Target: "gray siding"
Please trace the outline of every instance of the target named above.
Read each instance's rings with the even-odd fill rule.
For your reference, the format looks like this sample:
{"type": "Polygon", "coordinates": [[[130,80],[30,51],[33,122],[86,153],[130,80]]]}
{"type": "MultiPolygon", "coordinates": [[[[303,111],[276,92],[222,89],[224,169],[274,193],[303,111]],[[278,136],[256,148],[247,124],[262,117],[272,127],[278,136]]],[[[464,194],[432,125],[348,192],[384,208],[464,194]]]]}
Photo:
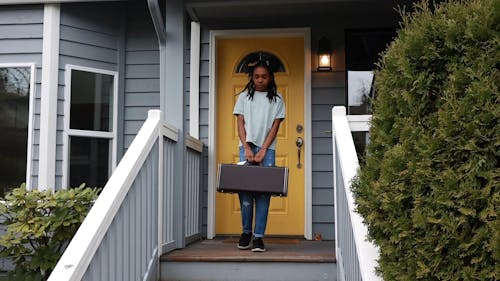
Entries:
{"type": "Polygon", "coordinates": [[[146,4],[140,0],[126,5],[117,2],[103,3],[66,4],[61,7],[60,52],[59,71],[58,122],[56,161],[56,188],[62,188],[62,176],[67,167],[63,167],[63,150],[68,148],[63,147],[65,66],[69,64],[114,71],[118,71],[118,125],[117,156],[118,162],[129,146],[147,117],[147,110],[160,108],[159,50],[155,32],[146,4]]]}
{"type": "Polygon", "coordinates": [[[332,154],[331,131],[331,110],[334,105],[345,105],[345,76],[343,71],[337,72],[325,73],[313,72],[312,79],[312,166],[312,190],[313,196],[312,200],[313,232],[313,237],[320,233],[324,240],[332,240],[335,238],[334,229],[334,207],[333,184],[333,167],[332,154]]]}
{"type": "Polygon", "coordinates": [[[159,65],[160,61],[159,46],[154,27],[145,3],[139,3],[135,2],[128,5],[127,14],[126,48],[125,55],[125,82],[124,105],[124,118],[123,122],[124,132],[124,149],[128,148],[145,120],[149,109],[160,109],[160,88],[159,65]]]}
{"type": "Polygon", "coordinates": [[[41,74],[42,59],[43,33],[43,5],[24,5],[22,6],[0,6],[0,63],[35,63],[35,73],[31,74],[35,76],[35,87],[34,92],[35,98],[34,103],[33,130],[32,163],[31,174],[32,186],[36,188],[38,184],[39,135],[40,121],[41,74]]]}
{"type": "MultiPolygon", "coordinates": [[[[64,95],[65,83],[65,66],[69,64],[113,71],[118,71],[120,44],[120,16],[121,4],[117,3],[89,3],[85,4],[62,4],[61,9],[60,34],[59,79],[58,101],[57,112],[57,137],[56,160],[56,189],[62,188],[62,176],[66,171],[67,167],[63,167],[63,150],[68,148],[63,146],[64,114],[64,105],[65,99],[64,95]]],[[[122,95],[119,93],[119,100],[122,95]]]]}
{"type": "Polygon", "coordinates": [[[63,167],[63,157],[64,151],[68,147],[63,147],[64,113],[65,66],[69,64],[118,72],[119,81],[118,90],[118,138],[117,157],[119,161],[145,120],[149,109],[158,108],[160,103],[159,90],[159,53],[157,40],[147,7],[144,2],[131,2],[127,7],[118,2],[98,3],[62,4],[61,9],[60,40],[59,75],[56,164],[56,189],[62,188],[62,176],[66,171],[67,167],[63,167]]]}
{"type": "Polygon", "coordinates": [[[209,60],[210,56],[209,51],[210,31],[206,28],[201,27],[200,54],[200,89],[199,112],[199,138],[204,144],[202,155],[200,184],[202,185],[202,196],[201,200],[202,204],[202,236],[206,238],[207,230],[208,182],[208,142],[209,98],[209,60]]]}

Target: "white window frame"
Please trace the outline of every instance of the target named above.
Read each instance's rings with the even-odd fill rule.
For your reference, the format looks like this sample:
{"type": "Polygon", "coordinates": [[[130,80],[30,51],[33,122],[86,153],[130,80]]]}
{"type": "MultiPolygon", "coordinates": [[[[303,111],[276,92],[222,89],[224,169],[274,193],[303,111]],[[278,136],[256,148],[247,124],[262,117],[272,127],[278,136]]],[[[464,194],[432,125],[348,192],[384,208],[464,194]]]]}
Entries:
{"type": "Polygon", "coordinates": [[[30,83],[29,102],[28,131],[27,152],[26,159],[27,157],[26,170],[25,182],[27,190],[32,190],[32,175],[31,171],[32,167],[32,157],[34,121],[35,92],[35,81],[36,70],[35,63],[30,62],[26,63],[0,63],[0,68],[19,68],[21,67],[26,68],[30,68],[30,83]]]}
{"type": "Polygon", "coordinates": [[[63,166],[62,189],[67,189],[69,183],[70,163],[69,159],[70,149],[69,141],[70,137],[82,137],[108,139],[111,141],[110,148],[111,155],[110,156],[108,177],[111,175],[117,164],[117,128],[118,122],[117,118],[118,106],[117,100],[118,96],[118,72],[107,70],[81,66],[66,64],[65,69],[65,87],[64,116],[63,152],[63,166]],[[112,116],[113,120],[112,125],[112,130],[108,132],[88,130],[71,129],[70,127],[71,91],[71,76],[72,70],[84,71],[99,74],[113,75],[113,87],[112,116]]]}

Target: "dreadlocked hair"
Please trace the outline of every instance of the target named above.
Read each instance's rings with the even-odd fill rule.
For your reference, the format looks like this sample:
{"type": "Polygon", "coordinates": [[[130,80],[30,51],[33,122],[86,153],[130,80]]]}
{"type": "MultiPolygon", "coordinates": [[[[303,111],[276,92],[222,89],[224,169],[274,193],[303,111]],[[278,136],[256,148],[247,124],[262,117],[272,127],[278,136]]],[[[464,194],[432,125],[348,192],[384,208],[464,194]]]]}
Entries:
{"type": "Polygon", "coordinates": [[[276,101],[276,98],[279,98],[277,91],[277,86],[274,78],[274,74],[270,66],[268,61],[259,60],[255,65],[249,67],[248,75],[249,81],[245,87],[242,91],[243,92],[247,91],[247,95],[249,100],[253,100],[253,98],[255,91],[255,85],[253,81],[253,76],[255,68],[261,67],[266,68],[271,78],[267,89],[267,93],[266,97],[268,98],[270,103],[276,101]]]}

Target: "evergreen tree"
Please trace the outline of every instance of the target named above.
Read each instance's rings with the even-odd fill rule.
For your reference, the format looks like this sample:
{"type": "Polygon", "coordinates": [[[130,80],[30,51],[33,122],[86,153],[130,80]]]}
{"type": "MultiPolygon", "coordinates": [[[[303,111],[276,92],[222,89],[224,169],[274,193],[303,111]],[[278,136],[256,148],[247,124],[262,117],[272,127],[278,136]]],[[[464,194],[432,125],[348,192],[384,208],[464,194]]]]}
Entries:
{"type": "Polygon", "coordinates": [[[370,238],[380,247],[379,273],[386,280],[499,280],[500,240],[500,224],[498,218],[500,203],[499,185],[500,179],[499,159],[500,105],[499,85],[500,51],[500,1],[496,0],[447,1],[433,7],[425,2],[416,5],[415,12],[405,15],[397,37],[380,60],[376,83],[377,94],[370,133],[371,141],[367,148],[366,159],[353,186],[359,213],[363,216],[368,226],[370,238]]]}

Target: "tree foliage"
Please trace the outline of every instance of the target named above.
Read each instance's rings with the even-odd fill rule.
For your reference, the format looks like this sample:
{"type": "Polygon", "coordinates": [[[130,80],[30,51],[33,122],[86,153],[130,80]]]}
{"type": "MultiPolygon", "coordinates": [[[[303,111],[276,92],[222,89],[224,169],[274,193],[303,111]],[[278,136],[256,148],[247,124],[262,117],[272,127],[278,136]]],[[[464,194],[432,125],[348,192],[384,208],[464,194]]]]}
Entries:
{"type": "Polygon", "coordinates": [[[46,280],[61,256],[64,249],[72,238],[83,221],[91,207],[97,197],[98,190],[91,188],[86,188],[83,184],[78,188],[56,191],[49,190],[45,191],[27,191],[24,184],[5,195],[0,206],[1,226],[6,229],[6,233],[0,237],[0,257],[7,257],[12,259],[15,266],[14,270],[9,273],[9,280],[21,280],[25,281],[46,280]]]}
{"type": "Polygon", "coordinates": [[[370,238],[380,247],[379,273],[386,280],[499,280],[500,224],[498,218],[500,203],[499,185],[500,179],[499,159],[500,105],[499,85],[500,51],[500,0],[472,0],[468,1],[447,1],[433,6],[425,2],[416,5],[415,12],[405,15],[397,37],[381,58],[376,76],[377,97],[374,103],[374,111],[370,133],[371,141],[367,148],[366,162],[362,166],[353,188],[358,209],[368,226],[370,238]]]}

